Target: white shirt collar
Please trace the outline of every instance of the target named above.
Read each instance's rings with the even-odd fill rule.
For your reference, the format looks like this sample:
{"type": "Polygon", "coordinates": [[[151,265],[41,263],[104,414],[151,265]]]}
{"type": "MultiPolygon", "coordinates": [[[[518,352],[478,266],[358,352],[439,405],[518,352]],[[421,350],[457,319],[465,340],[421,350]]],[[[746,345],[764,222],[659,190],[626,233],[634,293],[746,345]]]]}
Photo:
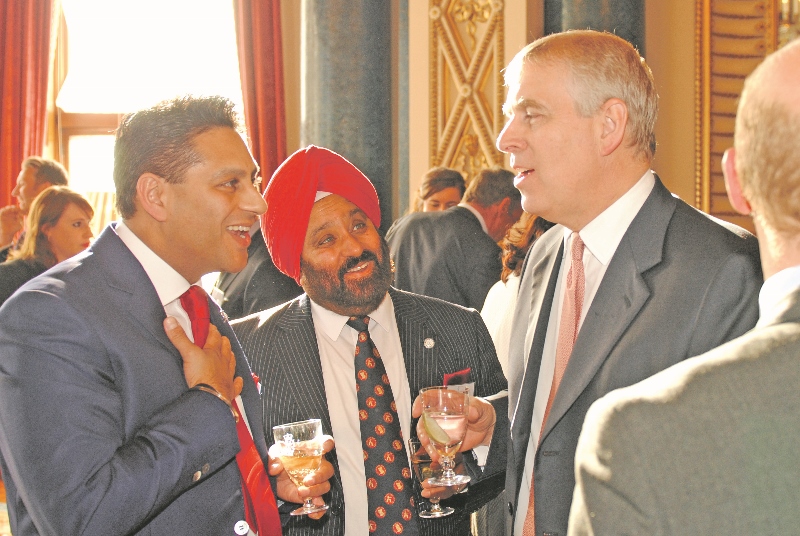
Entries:
{"type": "Polygon", "coordinates": [[[154,286],[163,307],[178,298],[191,286],[189,282],[153,251],[120,220],[115,227],[116,233],[140,263],[154,286]]]}
{"type": "MultiPolygon", "coordinates": [[[[334,341],[338,339],[344,326],[350,317],[340,315],[325,308],[309,298],[313,315],[315,320],[315,327],[318,331],[323,333],[329,338],[334,341]]],[[[394,310],[388,291],[378,307],[368,315],[370,318],[370,326],[374,324],[386,331],[391,324],[391,320],[394,310]]]]}
{"type": "Polygon", "coordinates": [[[466,202],[462,202],[457,205],[467,209],[476,216],[484,232],[488,235],[489,233],[488,228],[482,215],[472,206],[466,202]]]}
{"type": "Polygon", "coordinates": [[[759,302],[760,318],[758,324],[762,325],[774,319],[775,315],[783,311],[779,306],[781,301],[800,287],[800,265],[784,269],[770,276],[763,284],[759,294],[759,302]]]}
{"type": "MultiPolygon", "coordinates": [[[[578,232],[586,247],[598,261],[607,266],[631,223],[640,210],[654,187],[655,177],[650,169],[629,190],[578,232]]],[[[565,240],[571,234],[571,230],[565,228],[565,240]]]]}

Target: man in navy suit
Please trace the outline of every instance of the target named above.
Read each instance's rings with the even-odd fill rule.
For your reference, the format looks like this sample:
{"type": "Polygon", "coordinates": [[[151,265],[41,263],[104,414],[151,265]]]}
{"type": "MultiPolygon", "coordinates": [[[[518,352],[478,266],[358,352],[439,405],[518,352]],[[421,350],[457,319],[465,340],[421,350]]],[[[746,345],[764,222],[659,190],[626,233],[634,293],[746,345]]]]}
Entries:
{"type": "MultiPolygon", "coordinates": [[[[200,289],[199,305],[205,304],[211,324],[190,316],[195,308],[185,305],[184,294],[208,271],[238,271],[246,264],[250,227],[266,207],[255,188],[259,171],[238,131],[232,103],[220,97],[176,99],[126,116],[116,134],[114,175],[118,209],[124,220],[108,226],[89,250],[26,284],[0,308],[0,455],[12,531],[16,536],[83,534],[277,534],[281,533],[273,488],[284,498],[297,501],[299,494],[283,473],[270,485],[263,468],[269,461],[262,427],[241,425],[261,423],[259,395],[251,373],[229,325],[200,289]],[[203,347],[192,343],[202,324],[209,330],[203,347]]],[[[309,480],[304,495],[324,493],[329,485],[309,480]]],[[[332,471],[326,466],[318,477],[322,482],[332,471]]]]}
{"type": "Polygon", "coordinates": [[[403,440],[414,435],[412,401],[422,387],[446,384],[452,377],[473,385],[472,426],[482,432],[492,429],[496,417],[501,430],[506,428],[507,399],[501,395],[491,403],[476,397],[492,397],[507,388],[490,336],[478,313],[456,305],[390,288],[392,274],[387,244],[377,231],[381,218],[377,195],[370,181],[346,159],[326,149],[311,146],[295,153],[277,170],[264,193],[268,207],[262,225],[275,265],[303,287],[305,294],[286,304],[232,323],[255,372],[261,376],[266,430],[282,422],[321,418],[324,430],[336,437],[337,449],[330,456],[335,469],[327,516],[317,521],[298,516],[285,526],[285,534],[340,536],[375,531],[380,534],[468,535],[470,513],[503,490],[505,445],[502,436],[493,443],[491,453],[468,436],[463,446],[465,465],[473,478],[468,491],[448,499],[457,512],[447,518],[420,519],[412,499],[409,461],[403,440]],[[374,389],[376,400],[367,399],[363,408],[360,396],[374,392],[361,384],[377,366],[382,380],[374,389]],[[368,333],[373,345],[375,361],[367,360],[363,368],[356,362],[368,333]],[[393,466],[399,475],[387,492],[371,493],[393,466]],[[377,411],[379,419],[373,431],[369,416],[378,399],[388,396],[387,409],[377,411]],[[380,451],[378,437],[394,433],[390,448],[380,451]],[[352,324],[365,318],[368,329],[357,330],[352,324]],[[382,460],[376,468],[367,469],[374,459],[382,460]],[[390,423],[398,423],[393,431],[383,429],[390,423]],[[403,506],[391,513],[396,503],[403,506]]]}

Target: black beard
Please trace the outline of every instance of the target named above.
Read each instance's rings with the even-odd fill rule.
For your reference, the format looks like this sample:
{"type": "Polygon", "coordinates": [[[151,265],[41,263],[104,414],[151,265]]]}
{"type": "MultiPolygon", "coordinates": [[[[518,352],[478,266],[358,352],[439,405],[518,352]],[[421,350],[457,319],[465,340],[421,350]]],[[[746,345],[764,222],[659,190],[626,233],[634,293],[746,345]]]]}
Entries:
{"type": "Polygon", "coordinates": [[[364,316],[375,310],[384,298],[393,279],[388,243],[381,237],[381,248],[380,255],[370,250],[364,250],[360,256],[348,258],[334,274],[324,269],[316,269],[301,259],[301,268],[303,288],[311,299],[329,310],[344,316],[364,316]],[[366,261],[372,261],[376,264],[372,276],[356,285],[347,283],[344,277],[347,271],[366,261]]]}

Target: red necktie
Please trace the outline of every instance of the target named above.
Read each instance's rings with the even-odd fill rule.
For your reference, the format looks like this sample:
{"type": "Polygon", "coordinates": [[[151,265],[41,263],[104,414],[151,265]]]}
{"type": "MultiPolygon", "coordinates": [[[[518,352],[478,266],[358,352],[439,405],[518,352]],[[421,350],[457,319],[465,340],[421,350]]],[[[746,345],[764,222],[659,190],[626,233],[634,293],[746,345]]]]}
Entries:
{"type": "MultiPolygon", "coordinates": [[[[242,480],[242,491],[245,502],[246,521],[253,531],[263,536],[282,535],[282,530],[276,502],[265,467],[245,422],[241,415],[241,409],[234,399],[232,403],[237,415],[236,421],[237,433],[240,445],[240,450],[236,457],[242,480]]],[[[207,338],[210,324],[208,296],[201,287],[193,285],[180,297],[181,305],[190,317],[195,344],[203,348],[207,338]]]]}
{"type": "MultiPolygon", "coordinates": [[[[572,237],[571,260],[571,266],[567,276],[565,293],[562,308],[558,336],[554,373],[550,392],[540,430],[539,440],[546,424],[552,404],[564,373],[577,337],[585,290],[585,275],[583,261],[584,244],[578,233],[573,233],[572,237]]],[[[530,497],[523,528],[523,536],[532,536],[536,534],[535,529],[534,487],[535,477],[532,477],[530,487],[530,497]]]]}

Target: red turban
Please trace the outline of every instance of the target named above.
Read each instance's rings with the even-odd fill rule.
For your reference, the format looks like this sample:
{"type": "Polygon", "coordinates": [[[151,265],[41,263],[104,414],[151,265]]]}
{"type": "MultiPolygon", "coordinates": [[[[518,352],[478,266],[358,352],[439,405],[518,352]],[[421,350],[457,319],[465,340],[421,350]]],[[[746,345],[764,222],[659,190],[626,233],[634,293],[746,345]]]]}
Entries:
{"type": "Polygon", "coordinates": [[[300,260],[311,211],[318,191],[339,195],[362,209],[377,228],[380,224],[380,211],[378,197],[374,187],[367,177],[350,162],[338,154],[325,148],[310,145],[291,154],[274,173],[264,192],[267,209],[261,220],[261,229],[275,266],[283,273],[299,282],[300,276],[300,260]]]}

